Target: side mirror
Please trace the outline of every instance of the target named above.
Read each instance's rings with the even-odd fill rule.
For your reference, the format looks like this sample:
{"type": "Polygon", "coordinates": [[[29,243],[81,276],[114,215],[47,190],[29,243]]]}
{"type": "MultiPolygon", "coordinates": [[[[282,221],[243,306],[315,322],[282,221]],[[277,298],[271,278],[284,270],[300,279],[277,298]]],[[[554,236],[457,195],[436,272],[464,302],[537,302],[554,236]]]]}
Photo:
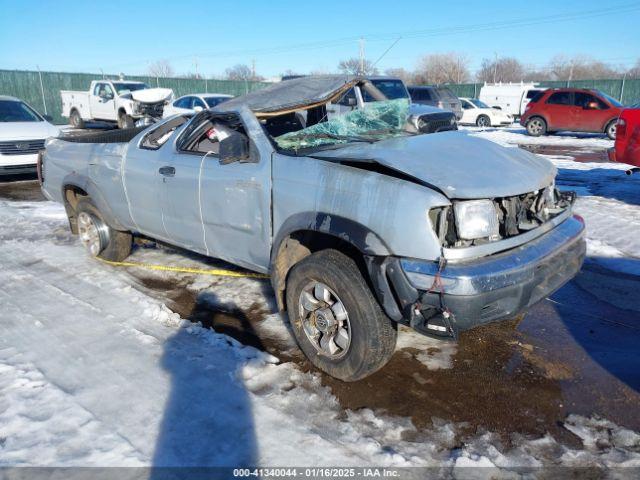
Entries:
{"type": "Polygon", "coordinates": [[[199,112],[203,111],[203,107],[199,106],[195,106],[194,108],[193,106],[193,109],[195,113],[199,113],[199,112]]]}
{"type": "Polygon", "coordinates": [[[53,123],[53,117],[50,115],[43,115],[44,120],[51,123],[52,121],[53,123]]]}
{"type": "Polygon", "coordinates": [[[244,134],[237,132],[232,132],[229,136],[220,142],[219,149],[219,163],[225,165],[230,163],[246,161],[250,158],[250,145],[249,138],[244,134]]]}

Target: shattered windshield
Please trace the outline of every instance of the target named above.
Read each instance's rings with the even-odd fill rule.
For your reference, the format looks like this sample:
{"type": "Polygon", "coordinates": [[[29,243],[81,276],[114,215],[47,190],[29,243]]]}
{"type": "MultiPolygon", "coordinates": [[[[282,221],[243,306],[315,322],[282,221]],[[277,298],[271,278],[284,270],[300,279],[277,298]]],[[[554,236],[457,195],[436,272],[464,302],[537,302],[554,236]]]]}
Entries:
{"type": "Polygon", "coordinates": [[[328,145],[336,145],[354,142],[373,142],[392,137],[407,134],[405,128],[409,111],[409,101],[405,99],[372,102],[361,109],[356,109],[350,112],[325,122],[318,123],[298,131],[287,133],[274,138],[279,147],[286,150],[297,150],[328,145]]]}

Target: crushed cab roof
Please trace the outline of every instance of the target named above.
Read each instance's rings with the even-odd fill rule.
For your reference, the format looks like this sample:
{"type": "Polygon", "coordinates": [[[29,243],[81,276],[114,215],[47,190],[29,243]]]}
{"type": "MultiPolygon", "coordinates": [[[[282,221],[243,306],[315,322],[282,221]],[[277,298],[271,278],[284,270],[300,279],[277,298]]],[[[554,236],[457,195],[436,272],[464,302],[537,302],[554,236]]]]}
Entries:
{"type": "Polygon", "coordinates": [[[259,117],[278,115],[297,110],[311,108],[328,102],[342,95],[357,83],[367,81],[364,77],[349,75],[321,75],[296,78],[280,82],[223,103],[215,109],[224,110],[233,110],[245,105],[259,117]]]}

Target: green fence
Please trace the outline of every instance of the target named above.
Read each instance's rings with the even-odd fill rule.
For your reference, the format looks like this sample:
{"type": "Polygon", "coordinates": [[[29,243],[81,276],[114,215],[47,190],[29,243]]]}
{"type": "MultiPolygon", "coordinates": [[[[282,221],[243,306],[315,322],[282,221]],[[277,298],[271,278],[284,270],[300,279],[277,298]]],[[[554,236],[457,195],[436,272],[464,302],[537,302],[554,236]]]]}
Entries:
{"type": "MultiPolygon", "coordinates": [[[[88,91],[91,80],[106,78],[118,79],[118,75],[109,75],[82,73],[45,72],[8,70],[0,70],[0,95],[8,95],[17,97],[25,101],[41,112],[52,116],[55,123],[64,123],[68,120],[61,116],[61,90],[79,90],[88,91]]],[[[268,85],[263,82],[181,78],[160,78],[144,76],[127,76],[127,80],[143,81],[152,87],[172,88],[176,97],[191,93],[221,93],[235,95],[241,95],[268,85]]]]}
{"type": "MultiPolygon", "coordinates": [[[[543,81],[539,82],[540,86],[549,88],[568,87],[597,89],[619,100],[625,105],[630,105],[640,103],[640,79],[635,78],[633,79],[576,80],[571,82],[563,81],[543,81]]],[[[466,84],[457,84],[447,85],[453,92],[456,96],[475,98],[479,95],[483,83],[470,83],[466,84]]]]}

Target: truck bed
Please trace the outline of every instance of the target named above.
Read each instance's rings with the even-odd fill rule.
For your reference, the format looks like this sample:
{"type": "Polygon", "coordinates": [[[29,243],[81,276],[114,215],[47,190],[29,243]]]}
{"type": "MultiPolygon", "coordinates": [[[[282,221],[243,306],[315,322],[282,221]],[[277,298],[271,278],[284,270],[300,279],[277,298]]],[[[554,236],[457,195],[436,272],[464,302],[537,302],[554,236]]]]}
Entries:
{"type": "Polygon", "coordinates": [[[107,144],[112,143],[128,143],[143,130],[148,127],[144,126],[142,127],[138,127],[126,129],[121,129],[93,131],[89,132],[83,131],[71,131],[66,133],[59,137],[59,139],[67,142],[78,143],[103,143],[107,144]]]}

